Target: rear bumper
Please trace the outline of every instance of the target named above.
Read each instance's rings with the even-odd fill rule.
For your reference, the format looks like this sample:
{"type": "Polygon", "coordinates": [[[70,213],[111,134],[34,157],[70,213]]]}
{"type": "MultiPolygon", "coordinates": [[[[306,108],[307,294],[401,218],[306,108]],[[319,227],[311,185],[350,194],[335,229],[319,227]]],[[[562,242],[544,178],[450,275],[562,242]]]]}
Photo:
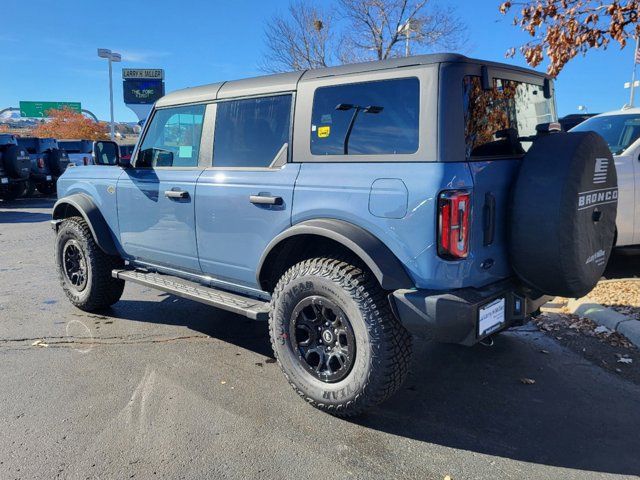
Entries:
{"type": "Polygon", "coordinates": [[[395,315],[413,335],[443,342],[460,344],[469,346],[498,331],[520,322],[553,297],[546,296],[532,297],[522,287],[512,280],[506,280],[480,288],[467,288],[449,291],[417,290],[395,290],[390,298],[395,315]],[[480,333],[480,309],[504,298],[505,313],[503,322],[494,326],[489,330],[480,333]]]}

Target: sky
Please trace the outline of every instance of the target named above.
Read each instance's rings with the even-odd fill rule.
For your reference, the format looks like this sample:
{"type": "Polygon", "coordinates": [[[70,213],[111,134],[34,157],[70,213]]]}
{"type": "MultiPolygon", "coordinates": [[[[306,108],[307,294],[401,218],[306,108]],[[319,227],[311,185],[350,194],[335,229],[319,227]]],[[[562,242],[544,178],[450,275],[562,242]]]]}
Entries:
{"type": "MultiPolygon", "coordinates": [[[[17,107],[20,101],[79,101],[101,119],[109,119],[108,80],[107,61],[97,57],[96,48],[108,48],[122,54],[124,62],[114,65],[115,117],[117,121],[136,121],[137,117],[122,101],[121,68],[164,68],[167,92],[187,87],[263,74],[258,67],[264,52],[264,24],[274,14],[285,10],[289,0],[137,0],[106,0],[3,0],[3,25],[0,30],[0,108],[17,107]]],[[[629,91],[622,87],[631,77],[633,54],[631,45],[624,50],[615,45],[606,51],[591,51],[586,58],[575,58],[561,73],[556,82],[556,91],[559,114],[577,113],[577,105],[585,105],[590,113],[619,109],[628,101],[629,91]]],[[[527,40],[527,36],[511,24],[511,18],[498,14],[499,0],[441,0],[454,7],[467,28],[468,41],[458,52],[472,57],[526,66],[523,58],[505,59],[507,48],[518,46],[527,40]]]]}

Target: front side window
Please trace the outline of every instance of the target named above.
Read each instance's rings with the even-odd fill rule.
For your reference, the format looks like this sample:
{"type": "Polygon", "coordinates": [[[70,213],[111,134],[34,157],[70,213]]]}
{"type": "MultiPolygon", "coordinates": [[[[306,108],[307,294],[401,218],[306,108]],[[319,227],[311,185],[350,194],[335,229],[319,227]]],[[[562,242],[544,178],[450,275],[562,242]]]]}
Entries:
{"type": "Polygon", "coordinates": [[[640,115],[636,114],[624,114],[622,115],[616,115],[593,117],[580,124],[571,130],[572,132],[587,131],[593,131],[601,135],[606,141],[613,155],[620,155],[636,141],[640,138],[640,115]]]}
{"type": "Polygon", "coordinates": [[[220,102],[217,106],[216,121],[214,141],[213,167],[269,167],[279,156],[283,148],[289,140],[291,117],[291,94],[220,102]]]}
{"type": "Polygon", "coordinates": [[[473,157],[513,155],[523,154],[532,146],[529,138],[536,135],[536,125],[557,121],[553,99],[545,99],[542,86],[495,78],[492,90],[483,90],[480,77],[467,75],[464,80],[465,137],[467,158],[473,157]]]}
{"type": "Polygon", "coordinates": [[[311,129],[311,152],[315,155],[356,155],[413,154],[419,149],[419,108],[420,104],[419,79],[411,77],[407,78],[317,88],[314,96],[311,129]]]}
{"type": "Polygon", "coordinates": [[[141,146],[136,167],[148,168],[159,167],[198,167],[198,161],[203,121],[205,109],[205,105],[192,105],[190,106],[176,107],[157,110],[152,119],[141,146]]]}

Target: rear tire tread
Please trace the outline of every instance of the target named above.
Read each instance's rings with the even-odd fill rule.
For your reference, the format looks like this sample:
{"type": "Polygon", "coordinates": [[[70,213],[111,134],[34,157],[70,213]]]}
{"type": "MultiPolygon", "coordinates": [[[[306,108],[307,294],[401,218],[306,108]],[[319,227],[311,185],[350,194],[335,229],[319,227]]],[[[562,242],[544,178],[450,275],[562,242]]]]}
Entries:
{"type": "Polygon", "coordinates": [[[310,397],[291,379],[278,358],[274,335],[271,335],[272,348],[282,371],[293,389],[307,402],[319,409],[340,417],[349,417],[358,415],[369,408],[385,401],[401,387],[408,373],[412,354],[412,338],[410,334],[392,313],[386,293],[367,269],[359,267],[352,259],[322,257],[305,260],[288,269],[278,282],[273,293],[270,314],[270,324],[274,322],[275,307],[287,284],[299,277],[309,275],[323,276],[343,288],[358,305],[363,314],[371,339],[371,361],[373,365],[361,390],[353,399],[341,404],[325,404],[310,397]]]}

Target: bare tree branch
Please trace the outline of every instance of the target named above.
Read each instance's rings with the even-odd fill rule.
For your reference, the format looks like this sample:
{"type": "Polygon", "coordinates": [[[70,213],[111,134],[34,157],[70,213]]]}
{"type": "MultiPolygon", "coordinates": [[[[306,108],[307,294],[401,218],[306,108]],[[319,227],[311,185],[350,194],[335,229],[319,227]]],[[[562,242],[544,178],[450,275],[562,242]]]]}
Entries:
{"type": "Polygon", "coordinates": [[[410,25],[409,32],[413,53],[429,51],[437,48],[452,49],[460,48],[466,42],[466,28],[451,7],[440,7],[431,0],[337,0],[336,10],[322,10],[315,7],[307,0],[295,0],[290,6],[286,15],[278,15],[271,19],[265,29],[266,56],[261,68],[271,72],[323,67],[335,64],[390,58],[403,55],[406,36],[405,25],[410,25]]]}
{"type": "Polygon", "coordinates": [[[328,10],[324,11],[312,6],[308,1],[299,0],[290,4],[288,10],[288,15],[276,15],[267,24],[265,30],[265,41],[267,50],[263,63],[259,66],[263,70],[269,72],[278,72],[326,67],[336,62],[332,53],[333,39],[332,25],[334,20],[334,13],[328,10]]]}

